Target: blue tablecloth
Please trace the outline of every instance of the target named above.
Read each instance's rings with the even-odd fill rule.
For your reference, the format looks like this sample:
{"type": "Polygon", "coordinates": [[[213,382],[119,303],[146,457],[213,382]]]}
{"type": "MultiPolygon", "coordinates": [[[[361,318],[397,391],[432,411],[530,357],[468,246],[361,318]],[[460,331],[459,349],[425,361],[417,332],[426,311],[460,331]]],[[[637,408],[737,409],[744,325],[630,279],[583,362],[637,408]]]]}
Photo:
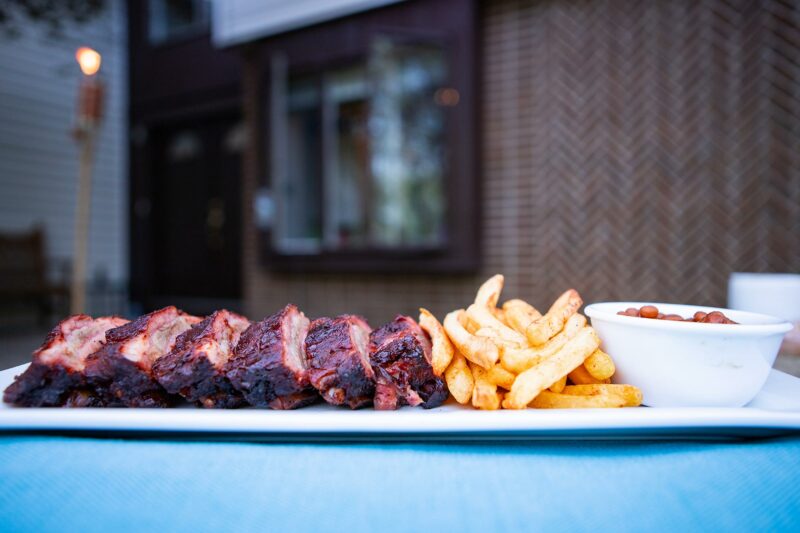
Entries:
{"type": "Polygon", "coordinates": [[[349,531],[496,531],[527,530],[580,531],[604,528],[616,530],[730,530],[753,531],[800,530],[800,438],[735,442],[564,442],[452,444],[260,444],[84,439],[79,438],[0,436],[0,527],[4,531],[349,531]]]}

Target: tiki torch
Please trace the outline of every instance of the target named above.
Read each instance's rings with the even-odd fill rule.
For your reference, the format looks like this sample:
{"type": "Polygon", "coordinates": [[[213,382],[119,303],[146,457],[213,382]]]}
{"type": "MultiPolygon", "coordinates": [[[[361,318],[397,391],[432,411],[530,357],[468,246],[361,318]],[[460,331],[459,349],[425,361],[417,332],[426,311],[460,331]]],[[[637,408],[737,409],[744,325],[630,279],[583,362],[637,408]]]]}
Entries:
{"type": "Polygon", "coordinates": [[[74,241],[71,293],[71,314],[84,313],[86,304],[86,278],[92,183],[92,167],[96,134],[101,121],[103,109],[104,86],[97,75],[101,64],[101,55],[89,47],[81,47],[76,52],[76,59],[83,74],[78,91],[77,121],[74,133],[79,146],[80,155],[74,241]]]}

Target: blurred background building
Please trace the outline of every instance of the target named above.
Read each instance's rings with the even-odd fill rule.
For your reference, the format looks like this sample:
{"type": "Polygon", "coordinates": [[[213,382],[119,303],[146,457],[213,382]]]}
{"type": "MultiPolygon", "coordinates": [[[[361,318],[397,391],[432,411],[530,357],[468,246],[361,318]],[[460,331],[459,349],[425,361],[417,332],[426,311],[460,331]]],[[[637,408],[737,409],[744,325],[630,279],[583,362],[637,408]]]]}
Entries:
{"type": "Polygon", "coordinates": [[[128,103],[127,20],[124,3],[96,4],[92,2],[81,3],[72,11],[62,2],[40,2],[0,3],[0,328],[6,329],[29,323],[32,315],[47,325],[55,319],[42,313],[65,313],[71,265],[77,192],[78,149],[71,134],[75,126],[80,72],[75,60],[76,48],[89,43],[103,54],[102,79],[107,86],[106,117],[97,142],[87,271],[92,284],[89,288],[92,310],[102,313],[127,311],[129,271],[128,238],[128,148],[127,113],[128,103]]]}
{"type": "Polygon", "coordinates": [[[508,293],[544,306],[565,288],[576,287],[587,301],[625,299],[724,305],[730,272],[800,272],[800,8],[794,3],[775,0],[570,1],[474,0],[231,0],[211,3],[200,0],[93,1],[91,16],[65,25],[54,38],[46,24],[18,15],[19,35],[0,40],[0,232],[11,236],[42,227],[47,280],[58,286],[71,252],[77,157],[69,137],[77,83],[74,48],[85,43],[101,52],[109,102],[96,161],[90,248],[90,312],[136,313],[172,303],[199,314],[224,305],[259,318],[292,301],[312,317],[355,311],[377,324],[399,313],[414,314],[421,304],[437,314],[467,304],[481,279],[499,271],[506,275],[508,293]]]}

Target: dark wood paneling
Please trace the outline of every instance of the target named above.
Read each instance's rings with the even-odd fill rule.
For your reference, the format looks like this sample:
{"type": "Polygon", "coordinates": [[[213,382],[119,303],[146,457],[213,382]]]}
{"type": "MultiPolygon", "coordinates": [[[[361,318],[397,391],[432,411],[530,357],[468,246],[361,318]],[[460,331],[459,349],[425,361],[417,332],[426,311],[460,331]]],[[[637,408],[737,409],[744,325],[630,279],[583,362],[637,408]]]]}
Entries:
{"type": "Polygon", "coordinates": [[[129,98],[133,118],[140,118],[146,114],[153,114],[176,107],[192,109],[218,99],[226,99],[240,94],[241,66],[238,52],[234,50],[221,50],[213,47],[209,33],[156,45],[151,44],[148,39],[148,2],[128,2],[130,94],[129,98]]]}
{"type": "MultiPolygon", "coordinates": [[[[214,49],[208,33],[157,45],[149,43],[147,29],[148,1],[132,1],[128,4],[129,72],[130,161],[129,165],[130,293],[133,300],[150,309],[163,303],[163,290],[159,291],[157,282],[159,254],[157,248],[156,198],[159,187],[158,155],[164,148],[160,133],[182,124],[199,124],[224,116],[233,121],[241,114],[241,62],[238,51],[214,49]]],[[[198,287],[197,296],[208,295],[207,287],[198,287]]],[[[212,305],[199,304],[194,309],[205,310],[212,305]]]]}

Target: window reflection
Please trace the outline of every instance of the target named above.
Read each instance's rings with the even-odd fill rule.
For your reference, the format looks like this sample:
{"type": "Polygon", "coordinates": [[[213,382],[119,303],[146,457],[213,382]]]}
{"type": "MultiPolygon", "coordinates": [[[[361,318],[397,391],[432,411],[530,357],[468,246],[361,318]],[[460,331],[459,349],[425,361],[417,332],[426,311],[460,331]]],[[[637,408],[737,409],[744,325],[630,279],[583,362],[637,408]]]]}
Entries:
{"type": "Polygon", "coordinates": [[[288,152],[281,193],[282,197],[281,212],[283,216],[281,243],[284,251],[309,253],[318,250],[322,233],[321,206],[322,197],[321,154],[322,138],[321,119],[319,111],[320,101],[319,85],[313,77],[291,81],[288,93],[288,121],[286,145],[288,152]]]}
{"type": "Polygon", "coordinates": [[[444,119],[443,112],[435,103],[434,94],[445,79],[443,54],[439,48],[422,46],[398,46],[387,40],[380,40],[375,43],[370,63],[370,74],[375,83],[370,121],[370,133],[374,141],[371,159],[371,170],[375,190],[373,195],[374,215],[373,242],[380,245],[395,246],[404,244],[430,246],[441,243],[443,235],[443,172],[444,162],[443,147],[444,119]]]}
{"type": "Polygon", "coordinates": [[[325,165],[328,203],[326,202],[329,231],[326,235],[326,245],[330,248],[359,248],[369,245],[369,203],[370,191],[369,156],[370,150],[367,127],[369,108],[366,70],[363,65],[334,72],[325,77],[330,118],[333,134],[330,139],[331,149],[326,154],[325,165]]]}
{"type": "Polygon", "coordinates": [[[208,31],[210,6],[208,0],[149,0],[148,32],[150,43],[159,44],[173,39],[191,37],[208,31]]]}
{"type": "Polygon", "coordinates": [[[442,89],[447,77],[445,57],[440,46],[395,43],[386,38],[374,41],[368,58],[361,62],[303,77],[291,76],[274,86],[273,101],[282,106],[285,118],[272,120],[273,182],[281,216],[273,234],[275,248],[285,253],[315,253],[325,250],[351,250],[385,248],[434,248],[443,245],[445,204],[443,190],[445,170],[444,125],[444,107],[457,104],[458,93],[449,88],[443,102],[442,89]]]}

